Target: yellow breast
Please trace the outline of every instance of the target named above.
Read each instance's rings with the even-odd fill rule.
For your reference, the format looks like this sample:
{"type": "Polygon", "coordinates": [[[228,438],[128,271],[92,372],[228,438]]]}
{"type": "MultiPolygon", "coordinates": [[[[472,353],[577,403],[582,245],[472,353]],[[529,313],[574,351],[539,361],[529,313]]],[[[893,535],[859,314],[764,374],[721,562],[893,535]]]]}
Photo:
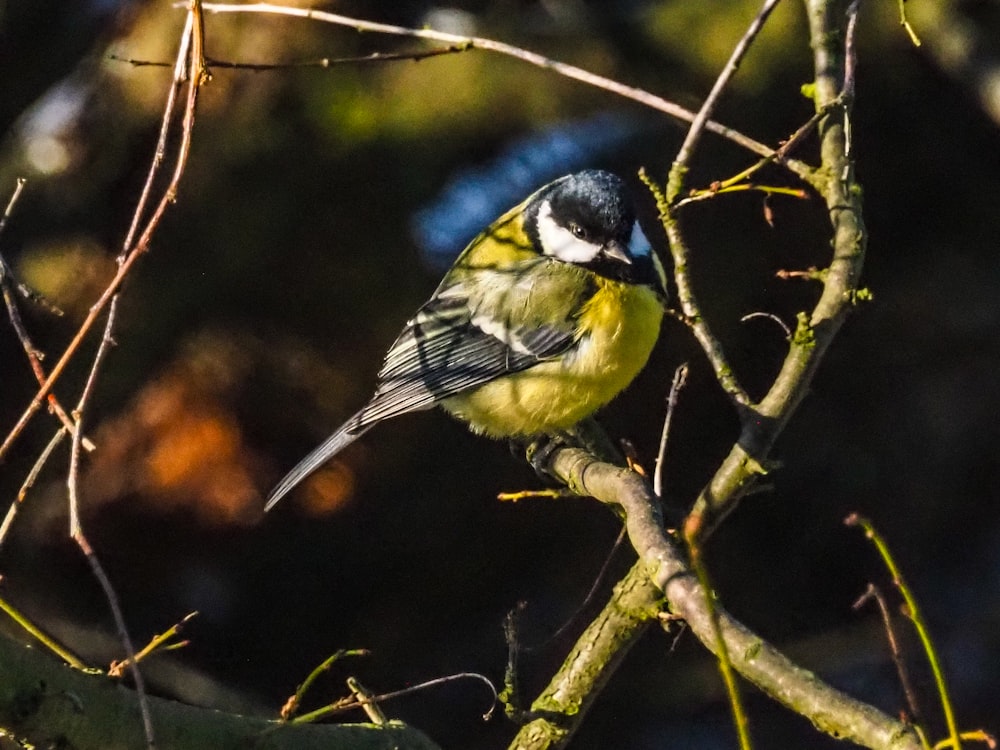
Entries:
{"type": "Polygon", "coordinates": [[[552,432],[568,428],[606,404],[630,383],[645,365],[658,337],[663,312],[661,303],[651,289],[598,277],[598,292],[583,306],[579,316],[580,334],[574,347],[564,355],[517,373],[502,377],[467,393],[452,397],[441,403],[446,410],[468,422],[474,431],[497,437],[528,436],[552,432]]]}

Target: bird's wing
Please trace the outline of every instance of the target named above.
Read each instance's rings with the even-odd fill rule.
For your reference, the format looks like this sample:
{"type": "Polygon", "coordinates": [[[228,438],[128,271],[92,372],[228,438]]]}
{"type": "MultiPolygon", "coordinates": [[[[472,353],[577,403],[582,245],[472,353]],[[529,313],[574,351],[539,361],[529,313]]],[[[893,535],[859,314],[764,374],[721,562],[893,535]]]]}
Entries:
{"type": "MultiPolygon", "coordinates": [[[[444,399],[486,383],[507,374],[524,370],[538,363],[560,355],[572,346],[575,340],[573,319],[579,303],[571,294],[554,295],[564,317],[554,326],[523,317],[502,322],[480,310],[491,306],[483,301],[482,287],[476,287],[478,294],[471,294],[462,282],[443,285],[408,323],[386,356],[375,394],[365,406],[296,466],[273,490],[266,504],[267,511],[303,479],[379,421],[405,413],[429,408],[444,399]]],[[[519,285],[508,281],[491,287],[490,293],[504,296],[509,306],[499,305],[499,309],[524,310],[529,307],[525,299],[534,292],[531,284],[519,285]]]]}
{"type": "Polygon", "coordinates": [[[534,325],[523,327],[499,321],[489,316],[476,314],[461,283],[440,290],[411,320],[389,351],[378,379],[379,385],[371,401],[356,417],[355,429],[363,428],[381,420],[411,411],[427,409],[444,399],[486,383],[506,374],[520,371],[565,352],[574,342],[574,333],[571,320],[560,326],[534,325]]]}

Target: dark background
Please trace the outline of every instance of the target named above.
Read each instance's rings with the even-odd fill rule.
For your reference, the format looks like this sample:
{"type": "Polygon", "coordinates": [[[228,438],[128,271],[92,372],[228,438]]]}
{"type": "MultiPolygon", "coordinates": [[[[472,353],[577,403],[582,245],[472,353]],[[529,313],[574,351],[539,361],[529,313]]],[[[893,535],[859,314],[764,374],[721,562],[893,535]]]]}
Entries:
{"type": "MultiPolygon", "coordinates": [[[[469,234],[550,178],[581,167],[610,167],[630,179],[653,244],[665,249],[637,169],[664,177],[684,131],[655,112],[507,58],[476,52],[426,60],[261,72],[215,68],[202,93],[194,145],[177,201],[124,289],[115,338],[86,418],[98,451],[85,460],[83,526],[118,590],[134,639],[140,643],[196,608],[188,649],[151,661],[145,669],[156,693],[232,710],[274,712],[313,666],[341,647],[365,647],[374,653],[320,681],[314,703],[338,697],[348,672],[378,692],[463,670],[501,680],[506,656],[501,627],[505,613],[523,599],[525,644],[540,643],[578,608],[618,533],[614,515],[589,500],[496,502],[495,493],[540,485],[524,463],[437,412],[405,417],[372,432],[265,518],[260,510],[269,487],[367,398],[384,351],[469,234]]],[[[927,615],[947,670],[962,729],[997,729],[1000,688],[1000,533],[996,508],[1000,340],[1000,143],[997,106],[978,98],[976,72],[997,59],[1000,20],[993,3],[911,0],[907,7],[925,46],[912,47],[890,3],[863,5],[853,140],[870,239],[864,282],[875,298],[845,325],[777,449],[767,491],[748,498],[709,544],[708,561],[720,596],[733,613],[827,680],[895,715],[904,704],[875,611],[850,609],[870,580],[890,589],[887,574],[861,534],[840,522],[853,509],[870,517],[887,536],[927,615]]],[[[172,62],[184,14],[164,2],[9,2],[0,6],[0,194],[5,201],[19,175],[30,181],[0,247],[21,278],[66,311],[61,319],[23,302],[26,325],[53,363],[108,280],[152,154],[170,70],[111,60],[109,56],[172,62]]],[[[637,2],[464,3],[462,12],[421,3],[337,3],[333,11],[410,26],[455,24],[565,60],[696,108],[756,9],[756,3],[637,2]]],[[[825,264],[830,240],[819,200],[773,199],[774,227],[766,225],[759,194],[702,202],[684,214],[698,292],[746,387],[761,396],[785,352],[780,328],[747,313],[766,310],[791,323],[818,291],[806,281],[777,281],[775,271],[825,264]]],[[[713,662],[689,635],[672,642],[658,630],[642,639],[583,724],[575,747],[733,747],[733,732],[713,662]]],[[[63,445],[47,465],[0,553],[1,593],[91,663],[120,656],[103,596],[66,532],[65,486],[68,452],[63,445]]],[[[674,424],[668,468],[668,501],[686,508],[730,446],[739,428],[689,332],[668,317],[660,345],[638,383],[601,416],[611,435],[630,438],[651,467],[671,371],[682,360],[693,369],[674,424]]],[[[802,6],[780,5],[725,96],[717,119],[775,145],[809,117],[811,104],[798,90],[812,77],[802,6]]],[[[207,45],[211,58],[248,62],[295,61],[421,48],[417,42],[276,16],[208,16],[207,45]]],[[[475,683],[454,684],[385,706],[450,748],[503,748],[515,730],[501,718],[481,722],[490,695],[475,683]]],[[[6,321],[0,327],[0,415],[6,434],[36,390],[20,345],[6,321]]],[[[752,727],[761,747],[835,745],[748,688],[752,727]]],[[[40,413],[1,469],[0,504],[11,500],[57,423],[40,413]]],[[[706,135],[690,180],[695,187],[727,177],[753,162],[733,146],[706,135]]],[[[521,677],[528,697],[541,688],[587,620],[585,614],[568,634],[525,656],[521,677]]],[[[942,732],[931,683],[912,637],[903,637],[933,734],[942,732]]],[[[96,339],[93,335],[55,391],[68,409],[76,401],[96,339]]],[[[621,574],[632,560],[620,551],[611,572],[621,574]]],[[[792,182],[776,169],[769,182],[792,182]]]]}

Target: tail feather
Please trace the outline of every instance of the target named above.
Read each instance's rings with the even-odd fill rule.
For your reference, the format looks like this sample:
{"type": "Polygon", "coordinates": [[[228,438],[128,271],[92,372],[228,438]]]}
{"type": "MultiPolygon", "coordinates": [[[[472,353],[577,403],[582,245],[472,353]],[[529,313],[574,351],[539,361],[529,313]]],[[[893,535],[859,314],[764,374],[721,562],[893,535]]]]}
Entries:
{"type": "Polygon", "coordinates": [[[303,459],[280,481],[270,494],[265,505],[265,512],[271,510],[274,506],[280,500],[296,486],[328,460],[364,434],[373,424],[361,425],[360,421],[361,412],[359,412],[303,459]]]}

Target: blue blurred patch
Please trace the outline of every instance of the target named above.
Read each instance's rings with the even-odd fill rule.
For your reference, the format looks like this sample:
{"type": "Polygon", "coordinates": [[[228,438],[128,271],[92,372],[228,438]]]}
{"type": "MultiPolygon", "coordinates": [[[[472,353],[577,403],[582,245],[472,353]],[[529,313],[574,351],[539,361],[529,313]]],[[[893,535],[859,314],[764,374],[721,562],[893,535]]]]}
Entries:
{"type": "Polygon", "coordinates": [[[604,113],[586,119],[561,123],[519,140],[506,149],[489,165],[459,170],[442,190],[438,199],[415,214],[411,224],[411,231],[426,263],[435,270],[444,270],[475,235],[504,212],[524,199],[534,190],[555,178],[580,169],[596,166],[594,161],[613,152],[640,130],[637,122],[619,115],[604,113]]]}

